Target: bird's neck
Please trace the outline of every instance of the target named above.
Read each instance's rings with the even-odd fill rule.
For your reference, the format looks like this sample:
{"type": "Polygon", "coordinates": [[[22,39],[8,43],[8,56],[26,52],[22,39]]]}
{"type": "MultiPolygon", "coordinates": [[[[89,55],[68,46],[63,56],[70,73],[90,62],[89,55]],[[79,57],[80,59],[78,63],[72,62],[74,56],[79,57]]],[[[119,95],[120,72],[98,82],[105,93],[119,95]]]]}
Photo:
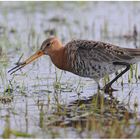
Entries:
{"type": "Polygon", "coordinates": [[[68,71],[70,71],[70,66],[68,62],[68,59],[66,49],[65,47],[62,47],[58,49],[53,51],[50,55],[51,59],[55,66],[59,68],[60,69],[68,71]]]}

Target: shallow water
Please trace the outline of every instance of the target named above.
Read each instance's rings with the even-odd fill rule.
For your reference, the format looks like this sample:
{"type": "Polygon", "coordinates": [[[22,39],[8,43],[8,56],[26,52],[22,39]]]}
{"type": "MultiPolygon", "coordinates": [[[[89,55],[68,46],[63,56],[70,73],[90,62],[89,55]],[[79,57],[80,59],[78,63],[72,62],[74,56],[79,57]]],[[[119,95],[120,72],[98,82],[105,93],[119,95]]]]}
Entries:
{"type": "MultiPolygon", "coordinates": [[[[98,92],[96,83],[91,79],[85,78],[81,78],[71,73],[62,71],[54,67],[49,57],[45,56],[41,58],[37,61],[24,68],[22,71],[18,72],[13,76],[6,73],[19,59],[23,53],[22,61],[23,60],[35,52],[41,44],[41,42],[52,34],[55,34],[65,43],[72,39],[79,39],[77,38],[85,39],[100,40],[126,47],[135,48],[133,36],[134,24],[137,28],[138,34],[136,43],[139,48],[139,20],[140,2],[11,2],[0,2],[0,47],[2,48],[1,63],[1,77],[0,84],[1,82],[0,90],[1,94],[0,107],[0,125],[1,123],[0,136],[3,138],[27,137],[38,138],[92,138],[104,137],[100,134],[98,132],[94,133],[91,131],[84,130],[80,131],[74,126],[64,127],[53,125],[50,128],[49,125],[59,119],[64,123],[69,117],[64,118],[69,114],[61,115],[53,115],[59,112],[60,106],[66,107],[75,101],[77,102],[82,99],[85,105],[91,104],[85,102],[98,92]],[[9,92],[4,92],[8,87],[13,90],[9,92]]],[[[130,78],[130,82],[128,82],[128,78],[129,72],[122,77],[112,86],[119,90],[113,94],[118,101],[123,104],[122,106],[128,109],[128,112],[136,112],[138,121],[139,119],[140,106],[139,108],[140,98],[139,92],[140,88],[140,82],[135,77],[135,69],[133,69],[134,74],[133,78],[130,78]],[[123,87],[121,84],[123,81],[123,87]]],[[[100,80],[100,83],[103,87],[104,80],[100,80]]],[[[81,110],[82,114],[87,113],[86,110],[81,110]]],[[[138,76],[140,72],[138,64],[138,76]]],[[[114,74],[109,77],[113,78],[114,74]]],[[[106,115],[101,117],[106,118],[106,115]]],[[[99,115],[96,111],[95,114],[99,115]]],[[[132,137],[136,137],[134,134],[132,137]]]]}

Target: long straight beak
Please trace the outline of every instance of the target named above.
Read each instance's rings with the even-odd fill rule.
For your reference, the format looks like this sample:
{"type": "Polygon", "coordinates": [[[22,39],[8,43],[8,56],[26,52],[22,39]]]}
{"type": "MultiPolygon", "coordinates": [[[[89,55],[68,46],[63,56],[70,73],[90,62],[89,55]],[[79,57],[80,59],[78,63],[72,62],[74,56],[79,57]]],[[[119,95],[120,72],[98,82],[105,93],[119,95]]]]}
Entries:
{"type": "Polygon", "coordinates": [[[24,62],[20,63],[16,66],[8,71],[9,74],[10,72],[10,76],[11,75],[22,68],[30,63],[43,55],[44,55],[44,52],[41,50],[38,51],[26,60],[24,62]]]}

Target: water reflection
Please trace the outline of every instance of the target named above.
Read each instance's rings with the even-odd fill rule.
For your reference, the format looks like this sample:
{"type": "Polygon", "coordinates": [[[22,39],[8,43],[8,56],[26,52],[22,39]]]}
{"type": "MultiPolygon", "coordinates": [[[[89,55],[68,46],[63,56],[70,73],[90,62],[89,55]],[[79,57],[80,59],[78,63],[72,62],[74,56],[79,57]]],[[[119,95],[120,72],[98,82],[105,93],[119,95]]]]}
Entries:
{"type": "MultiPolygon", "coordinates": [[[[140,6],[140,2],[74,2],[36,2],[30,3],[26,2],[22,3],[14,2],[15,3],[1,2],[0,5],[0,62],[1,73],[0,88],[1,95],[0,98],[0,125],[1,123],[0,136],[3,138],[27,137],[52,138],[64,137],[83,138],[97,138],[110,136],[109,133],[113,138],[115,132],[118,137],[140,137],[138,128],[137,131],[137,136],[135,133],[130,135],[135,129],[135,124],[139,128],[139,121],[135,118],[139,118],[139,113],[140,109],[139,105],[140,101],[139,94],[140,89],[138,76],[140,67],[134,68],[133,75],[130,79],[130,76],[132,71],[121,78],[112,86],[119,91],[113,93],[114,99],[111,99],[105,95],[98,93],[97,86],[92,79],[84,79],[67,72],[61,76],[61,71],[55,68],[48,57],[46,56],[33,64],[27,67],[17,74],[12,77],[7,74],[7,70],[11,68],[21,55],[23,60],[37,50],[44,39],[51,35],[55,34],[62,40],[64,44],[70,40],[78,38],[85,39],[99,40],[130,48],[139,47],[139,25],[140,19],[139,14],[140,6]],[[11,84],[7,82],[12,79],[11,84]],[[134,124],[134,125],[131,125],[131,120],[134,124]],[[124,123],[124,126],[120,125],[124,123]],[[129,128],[133,130],[128,130],[129,128]]],[[[104,84],[103,79],[99,83],[104,84]]]]}

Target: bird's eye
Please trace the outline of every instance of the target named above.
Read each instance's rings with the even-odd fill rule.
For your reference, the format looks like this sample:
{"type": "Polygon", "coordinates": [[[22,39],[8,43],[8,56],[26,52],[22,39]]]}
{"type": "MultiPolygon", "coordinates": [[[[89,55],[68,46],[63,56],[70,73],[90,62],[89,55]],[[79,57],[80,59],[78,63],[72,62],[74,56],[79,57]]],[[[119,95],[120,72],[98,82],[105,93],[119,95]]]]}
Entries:
{"type": "Polygon", "coordinates": [[[50,43],[46,44],[47,47],[51,46],[50,45],[50,43]]]}

